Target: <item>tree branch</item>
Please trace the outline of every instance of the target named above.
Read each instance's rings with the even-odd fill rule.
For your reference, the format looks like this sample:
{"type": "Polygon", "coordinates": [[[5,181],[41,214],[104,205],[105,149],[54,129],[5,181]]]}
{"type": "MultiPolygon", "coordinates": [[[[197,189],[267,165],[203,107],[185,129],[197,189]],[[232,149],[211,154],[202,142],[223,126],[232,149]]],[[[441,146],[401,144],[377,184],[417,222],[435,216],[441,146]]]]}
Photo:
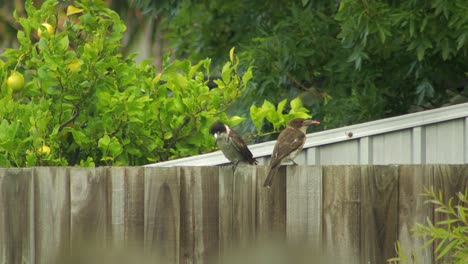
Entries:
{"type": "Polygon", "coordinates": [[[289,73],[286,73],[286,75],[288,78],[289,79],[301,89],[310,94],[314,97],[319,99],[322,100],[323,100],[323,96],[319,93],[312,91],[311,90],[296,79],[289,73]]]}

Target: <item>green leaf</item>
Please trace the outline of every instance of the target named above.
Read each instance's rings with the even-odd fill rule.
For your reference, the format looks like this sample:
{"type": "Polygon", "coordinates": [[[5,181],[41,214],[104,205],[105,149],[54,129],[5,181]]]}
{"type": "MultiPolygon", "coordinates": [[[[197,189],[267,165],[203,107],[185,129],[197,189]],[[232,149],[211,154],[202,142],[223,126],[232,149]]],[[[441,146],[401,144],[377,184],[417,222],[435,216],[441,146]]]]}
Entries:
{"type": "Polygon", "coordinates": [[[187,88],[188,84],[188,79],[180,74],[174,74],[170,80],[170,81],[173,86],[171,86],[171,88],[176,88],[172,90],[175,92],[178,92],[182,90],[187,88]]]}
{"type": "Polygon", "coordinates": [[[60,39],[59,49],[63,51],[64,51],[68,50],[69,46],[69,40],[68,36],[65,36],[60,39]]]}
{"type": "Polygon", "coordinates": [[[278,114],[282,114],[287,103],[287,99],[285,99],[281,101],[278,105],[278,106],[277,110],[278,114]]]}
{"type": "Polygon", "coordinates": [[[425,98],[432,98],[434,95],[434,89],[431,83],[426,79],[422,81],[421,81],[417,87],[416,88],[416,92],[418,96],[417,104],[421,104],[425,98]]]}
{"type": "Polygon", "coordinates": [[[414,18],[410,18],[410,25],[409,27],[410,37],[413,37],[414,36],[415,26],[414,22],[414,18]]]}
{"type": "Polygon", "coordinates": [[[278,131],[278,130],[284,122],[285,121],[283,115],[281,114],[279,114],[275,111],[269,111],[266,117],[267,119],[273,126],[274,131],[278,131]]]}
{"type": "Polygon", "coordinates": [[[232,63],[233,65],[234,63],[234,53],[235,47],[233,47],[230,49],[229,56],[230,60],[232,63]]]}
{"type": "Polygon", "coordinates": [[[293,110],[297,110],[302,108],[303,104],[301,99],[298,97],[294,98],[290,103],[290,105],[293,110]]]}
{"type": "Polygon", "coordinates": [[[78,145],[83,146],[89,142],[89,138],[81,131],[76,129],[72,131],[72,134],[75,141],[78,145]]]}
{"type": "Polygon", "coordinates": [[[311,118],[311,115],[307,113],[303,112],[293,112],[288,115],[288,117],[287,121],[289,121],[295,118],[302,118],[307,119],[311,118]]]}
{"type": "Polygon", "coordinates": [[[445,255],[451,251],[457,246],[458,242],[457,240],[454,240],[446,246],[441,251],[438,255],[436,259],[440,259],[445,256],[445,255]]]}
{"type": "Polygon", "coordinates": [[[441,45],[442,52],[442,56],[443,60],[447,60],[449,57],[450,50],[448,41],[447,39],[443,39],[441,45]]]}
{"type": "Polygon", "coordinates": [[[71,5],[69,6],[68,6],[66,14],[68,16],[75,14],[76,14],[80,13],[84,11],[84,9],[82,9],[75,7],[71,5]]]}
{"type": "Polygon", "coordinates": [[[203,65],[204,65],[205,62],[203,61],[204,60],[200,61],[195,65],[191,67],[190,68],[188,75],[187,73],[187,78],[191,78],[199,72],[199,68],[203,65]]]}
{"type": "Polygon", "coordinates": [[[24,31],[19,30],[17,33],[17,37],[18,41],[20,44],[25,46],[29,45],[30,41],[28,37],[27,38],[24,32],[24,31]]]}
{"type": "Polygon", "coordinates": [[[463,46],[464,45],[468,34],[466,33],[462,33],[464,34],[459,35],[457,39],[457,50],[460,50],[463,46]]]}
{"type": "Polygon", "coordinates": [[[255,127],[256,127],[257,131],[261,131],[262,125],[265,115],[264,115],[260,112],[262,111],[261,108],[258,107],[254,105],[253,104],[250,108],[250,116],[255,127]]]}
{"type": "Polygon", "coordinates": [[[64,99],[71,101],[73,101],[81,98],[81,97],[77,95],[72,95],[68,94],[64,96],[64,99]]]}
{"type": "Polygon", "coordinates": [[[229,83],[231,80],[231,67],[230,69],[231,64],[232,63],[228,62],[227,63],[226,62],[222,68],[221,74],[222,80],[225,84],[229,83]]]}
{"type": "Polygon", "coordinates": [[[244,117],[237,116],[233,116],[231,117],[230,117],[227,123],[231,126],[234,127],[236,126],[243,121],[247,119],[244,117]]]}
{"type": "Polygon", "coordinates": [[[417,57],[419,61],[422,61],[423,60],[426,48],[424,46],[420,45],[417,48],[417,57]]]}
{"type": "Polygon", "coordinates": [[[92,157],[87,157],[86,160],[80,160],[80,166],[83,167],[94,167],[96,166],[94,161],[92,157]]]}
{"type": "Polygon", "coordinates": [[[242,77],[242,81],[244,85],[247,85],[248,81],[252,79],[253,75],[252,71],[252,67],[249,67],[247,71],[246,71],[242,77]]]}
{"type": "Polygon", "coordinates": [[[107,133],[102,136],[104,137],[101,137],[98,141],[98,147],[104,150],[107,150],[109,146],[110,142],[110,138],[107,133]]]}
{"type": "Polygon", "coordinates": [[[0,154],[0,166],[3,167],[10,167],[11,165],[11,164],[7,157],[6,158],[6,154],[0,154]]]}
{"type": "Polygon", "coordinates": [[[123,149],[120,143],[116,137],[114,135],[114,138],[113,136],[109,145],[109,150],[113,157],[116,157],[120,155],[123,151],[123,149]]]}
{"type": "Polygon", "coordinates": [[[48,48],[48,44],[46,39],[44,38],[40,38],[39,41],[38,46],[40,50],[47,50],[48,48]]]}
{"type": "Polygon", "coordinates": [[[164,134],[164,139],[167,140],[171,139],[173,137],[173,133],[170,131],[166,132],[164,134]]]}

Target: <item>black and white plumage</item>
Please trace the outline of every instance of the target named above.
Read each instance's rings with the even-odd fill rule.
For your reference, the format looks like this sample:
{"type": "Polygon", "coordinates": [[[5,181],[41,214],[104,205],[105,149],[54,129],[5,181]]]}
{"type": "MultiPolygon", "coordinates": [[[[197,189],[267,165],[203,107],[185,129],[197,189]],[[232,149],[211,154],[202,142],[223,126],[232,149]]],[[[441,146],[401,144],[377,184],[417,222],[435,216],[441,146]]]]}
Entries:
{"type": "Polygon", "coordinates": [[[300,152],[302,149],[306,140],[306,130],[308,126],[313,125],[317,125],[321,123],[314,120],[308,120],[301,118],[297,118],[290,121],[287,126],[280,134],[274,147],[273,153],[271,159],[268,170],[268,175],[263,185],[265,187],[271,187],[272,182],[273,178],[276,174],[279,169],[282,162],[289,161],[293,162],[295,165],[294,159],[300,152]]]}
{"type": "Polygon", "coordinates": [[[244,141],[240,135],[235,131],[228,126],[223,123],[218,121],[213,124],[210,129],[210,133],[213,134],[217,145],[223,153],[226,158],[236,166],[240,163],[244,163],[254,165],[258,163],[256,159],[255,159],[244,141]]]}

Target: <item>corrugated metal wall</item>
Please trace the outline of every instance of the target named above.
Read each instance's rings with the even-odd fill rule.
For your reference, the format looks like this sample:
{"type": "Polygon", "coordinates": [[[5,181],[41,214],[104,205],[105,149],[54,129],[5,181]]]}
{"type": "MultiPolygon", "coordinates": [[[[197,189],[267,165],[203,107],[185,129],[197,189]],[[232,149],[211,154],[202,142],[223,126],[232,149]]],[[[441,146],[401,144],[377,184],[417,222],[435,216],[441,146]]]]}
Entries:
{"type": "MultiPolygon", "coordinates": [[[[297,157],[295,161],[300,164],[317,165],[336,165],[369,164],[383,165],[390,164],[460,164],[467,163],[466,158],[466,144],[467,136],[466,127],[467,117],[458,119],[415,128],[396,131],[340,142],[309,148],[304,151],[297,157]]],[[[269,164],[269,157],[265,157],[261,159],[263,164],[269,164]]]]}
{"type": "MultiPolygon", "coordinates": [[[[392,164],[461,164],[468,163],[468,103],[453,106],[360,124],[316,133],[308,134],[306,143],[303,151],[295,160],[297,164],[312,165],[332,165],[375,164],[381,165],[392,164]]],[[[218,165],[228,163],[220,151],[212,153],[148,165],[149,166],[186,166],[218,165]]],[[[275,141],[248,146],[261,164],[268,164],[275,141]]]]}

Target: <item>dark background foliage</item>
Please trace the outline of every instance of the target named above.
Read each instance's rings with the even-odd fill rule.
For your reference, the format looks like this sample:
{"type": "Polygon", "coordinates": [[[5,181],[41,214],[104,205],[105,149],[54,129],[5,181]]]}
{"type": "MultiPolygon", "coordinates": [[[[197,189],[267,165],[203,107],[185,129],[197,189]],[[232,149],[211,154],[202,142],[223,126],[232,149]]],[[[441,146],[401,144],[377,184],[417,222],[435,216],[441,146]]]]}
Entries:
{"type": "MultiPolygon", "coordinates": [[[[323,121],[320,130],[418,111],[466,101],[467,97],[468,41],[468,2],[462,0],[446,1],[281,1],[195,1],[185,0],[165,13],[159,13],[164,19],[162,25],[176,57],[187,57],[194,60],[211,56],[215,64],[219,64],[223,54],[232,46],[240,47],[241,63],[254,66],[254,77],[247,91],[239,102],[236,113],[248,111],[250,104],[260,104],[264,98],[276,103],[285,98],[289,99],[300,96],[315,116],[323,121]]],[[[160,9],[151,5],[151,1],[139,1],[139,6],[153,12],[160,9]]]]}

